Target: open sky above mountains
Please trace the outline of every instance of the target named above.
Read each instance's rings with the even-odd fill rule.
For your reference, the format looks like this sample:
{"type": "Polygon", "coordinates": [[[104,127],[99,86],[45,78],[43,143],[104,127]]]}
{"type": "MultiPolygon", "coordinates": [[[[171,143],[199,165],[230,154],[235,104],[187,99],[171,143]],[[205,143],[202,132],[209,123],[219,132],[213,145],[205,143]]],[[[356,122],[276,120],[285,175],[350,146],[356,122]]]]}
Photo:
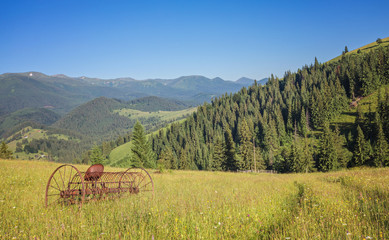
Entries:
{"type": "Polygon", "coordinates": [[[340,54],[346,45],[351,50],[389,35],[387,11],[389,7],[389,1],[299,1],[137,1],[16,1],[2,1],[0,49],[0,73],[38,71],[53,74],[63,73],[70,76],[84,76],[104,78],[131,77],[138,79],[161,78],[175,78],[179,76],[199,74],[212,78],[217,77],[234,80],[243,76],[256,79],[261,79],[273,73],[281,78],[286,70],[294,70],[307,63],[313,62],[315,55],[321,63],[340,54]]]}

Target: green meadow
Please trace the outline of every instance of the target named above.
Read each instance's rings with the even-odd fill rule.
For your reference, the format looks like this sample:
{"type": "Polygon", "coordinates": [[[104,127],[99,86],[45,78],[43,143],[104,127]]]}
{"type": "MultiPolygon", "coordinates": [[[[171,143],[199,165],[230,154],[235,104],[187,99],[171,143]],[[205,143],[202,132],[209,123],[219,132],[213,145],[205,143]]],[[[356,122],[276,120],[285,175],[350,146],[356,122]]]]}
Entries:
{"type": "MultiPolygon", "coordinates": [[[[122,198],[85,203],[80,210],[77,205],[69,206],[54,205],[48,208],[44,207],[45,188],[50,175],[60,164],[50,162],[7,160],[0,160],[0,181],[3,185],[0,189],[0,239],[389,239],[389,168],[370,168],[324,173],[296,174],[240,173],[193,171],[169,171],[161,174],[149,169],[155,185],[155,197],[145,193],[122,198]]],[[[80,171],[84,171],[89,167],[85,165],[75,165],[80,171]]],[[[106,171],[124,171],[125,169],[106,168],[106,171]]]]}
{"type": "Polygon", "coordinates": [[[197,107],[192,107],[194,108],[190,108],[178,111],[163,111],[149,112],[132,109],[127,108],[123,108],[119,110],[114,110],[114,112],[120,114],[118,115],[129,117],[130,119],[149,118],[155,118],[160,120],[161,121],[174,121],[174,120],[182,118],[182,117],[190,114],[197,110],[197,107]]]}

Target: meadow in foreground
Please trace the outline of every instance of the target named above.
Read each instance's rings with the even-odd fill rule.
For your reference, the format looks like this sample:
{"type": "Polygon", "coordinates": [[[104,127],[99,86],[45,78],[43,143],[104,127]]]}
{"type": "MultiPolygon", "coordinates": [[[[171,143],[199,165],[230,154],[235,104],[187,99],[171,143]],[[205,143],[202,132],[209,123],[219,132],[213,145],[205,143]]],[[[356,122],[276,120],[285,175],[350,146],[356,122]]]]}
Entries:
{"type": "MultiPolygon", "coordinates": [[[[44,193],[49,176],[60,164],[48,162],[0,160],[0,181],[2,185],[0,189],[0,239],[166,239],[313,239],[389,239],[389,168],[365,169],[326,173],[298,174],[260,174],[184,171],[176,171],[152,175],[155,185],[155,195],[153,199],[141,194],[128,197],[84,204],[80,211],[77,206],[59,206],[44,208],[44,193]]],[[[87,166],[79,165],[79,170],[86,170],[87,166]]],[[[107,169],[107,171],[122,171],[123,169],[107,169]]]]}

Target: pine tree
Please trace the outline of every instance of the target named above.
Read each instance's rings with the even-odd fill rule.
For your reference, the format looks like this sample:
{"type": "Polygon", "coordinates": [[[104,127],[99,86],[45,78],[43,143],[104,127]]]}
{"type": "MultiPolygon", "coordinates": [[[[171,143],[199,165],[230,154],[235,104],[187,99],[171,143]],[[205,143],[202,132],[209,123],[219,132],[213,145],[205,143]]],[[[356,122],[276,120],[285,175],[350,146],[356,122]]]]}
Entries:
{"type": "Polygon", "coordinates": [[[354,160],[354,164],[357,166],[360,166],[364,164],[368,159],[368,144],[366,140],[365,139],[364,134],[360,126],[358,124],[357,129],[357,135],[355,140],[354,157],[353,155],[354,160]]]}
{"type": "Polygon", "coordinates": [[[4,141],[1,143],[0,150],[0,158],[7,159],[11,159],[13,158],[12,153],[13,152],[9,150],[7,145],[4,141]]]}
{"type": "Polygon", "coordinates": [[[223,142],[220,137],[218,137],[214,145],[214,149],[212,161],[211,166],[211,170],[218,171],[222,170],[222,163],[224,162],[226,158],[225,153],[226,151],[223,142]]]}
{"type": "Polygon", "coordinates": [[[247,123],[245,119],[244,118],[241,124],[239,135],[240,137],[240,154],[242,162],[241,170],[242,169],[248,170],[253,168],[253,164],[252,162],[253,156],[253,152],[252,135],[249,130],[247,123]]]}
{"type": "Polygon", "coordinates": [[[237,171],[239,168],[239,164],[238,159],[236,155],[235,147],[235,143],[233,140],[232,134],[230,129],[227,125],[225,128],[225,160],[223,163],[223,169],[226,171],[237,171]]]}
{"type": "Polygon", "coordinates": [[[389,166],[389,147],[384,134],[383,131],[382,125],[379,117],[377,113],[376,115],[376,119],[377,137],[376,135],[377,140],[374,149],[375,150],[374,163],[377,167],[389,166]]]}
{"type": "Polygon", "coordinates": [[[301,160],[300,149],[298,149],[297,142],[298,141],[294,140],[292,145],[288,161],[290,165],[290,169],[294,172],[302,172],[304,168],[303,167],[301,163],[301,160]]]}
{"type": "Polygon", "coordinates": [[[179,169],[184,170],[189,169],[189,163],[187,158],[186,149],[182,149],[181,152],[179,159],[179,169]]]}
{"type": "Polygon", "coordinates": [[[318,150],[318,170],[323,171],[328,171],[336,169],[338,166],[338,158],[336,150],[334,143],[334,139],[332,131],[330,130],[328,122],[325,122],[323,128],[323,132],[321,136],[320,135],[318,150]]]}
{"type": "Polygon", "coordinates": [[[159,156],[157,163],[160,167],[158,168],[163,168],[170,169],[171,167],[171,159],[173,159],[173,155],[171,149],[166,147],[164,150],[162,150],[159,156]]]}
{"type": "Polygon", "coordinates": [[[308,132],[307,122],[306,115],[304,108],[301,109],[301,110],[299,126],[300,126],[300,134],[305,137],[308,132]]]}
{"type": "Polygon", "coordinates": [[[132,153],[132,157],[131,161],[134,166],[139,167],[143,166],[147,168],[155,168],[155,164],[152,153],[150,144],[146,139],[145,133],[143,127],[139,121],[137,121],[133,129],[132,147],[131,148],[132,153]]]}
{"type": "Polygon", "coordinates": [[[333,133],[333,140],[335,148],[338,158],[338,167],[341,168],[346,168],[350,160],[350,156],[351,152],[346,148],[344,147],[346,140],[344,136],[340,135],[340,132],[338,127],[336,124],[335,129],[335,130],[333,133]]]}
{"type": "Polygon", "coordinates": [[[90,161],[92,165],[95,164],[103,164],[104,162],[104,157],[101,150],[99,146],[95,145],[91,150],[90,159],[90,161]]]}
{"type": "Polygon", "coordinates": [[[306,173],[311,172],[315,170],[314,166],[315,164],[313,157],[312,150],[311,152],[311,147],[309,143],[309,139],[305,134],[305,136],[303,139],[303,143],[301,152],[302,160],[302,166],[303,166],[302,170],[306,173]]]}

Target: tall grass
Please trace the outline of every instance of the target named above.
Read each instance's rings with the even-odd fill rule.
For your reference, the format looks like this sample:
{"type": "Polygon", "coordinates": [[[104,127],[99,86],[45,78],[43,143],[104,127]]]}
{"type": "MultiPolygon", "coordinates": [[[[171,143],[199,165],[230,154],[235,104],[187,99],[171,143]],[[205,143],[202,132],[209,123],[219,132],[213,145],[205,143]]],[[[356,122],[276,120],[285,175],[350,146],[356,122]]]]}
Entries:
{"type": "MultiPolygon", "coordinates": [[[[0,239],[173,239],[310,239],[314,238],[327,239],[385,239],[389,237],[388,229],[389,203],[389,169],[367,169],[327,173],[277,175],[273,174],[260,174],[178,171],[161,174],[152,174],[155,184],[155,198],[144,193],[128,197],[84,204],[80,211],[77,206],[57,206],[49,208],[44,208],[44,196],[47,180],[58,164],[46,162],[0,160],[0,181],[3,185],[0,189],[0,239]]],[[[76,166],[81,170],[85,170],[88,166],[76,166]]],[[[106,171],[122,171],[123,169],[108,169],[106,171]]]]}

